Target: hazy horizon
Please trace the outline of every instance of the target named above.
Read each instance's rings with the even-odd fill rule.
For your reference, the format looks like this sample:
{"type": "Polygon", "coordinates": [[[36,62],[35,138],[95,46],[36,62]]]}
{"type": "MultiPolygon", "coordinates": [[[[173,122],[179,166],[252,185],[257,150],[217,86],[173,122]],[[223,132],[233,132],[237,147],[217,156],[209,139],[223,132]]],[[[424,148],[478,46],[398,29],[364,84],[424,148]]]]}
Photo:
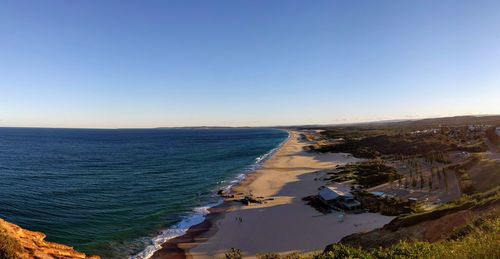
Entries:
{"type": "Polygon", "coordinates": [[[255,126],[241,125],[237,126],[221,125],[216,126],[214,125],[201,125],[179,126],[169,126],[147,127],[115,127],[117,128],[109,127],[70,127],[32,126],[0,126],[0,128],[36,128],[59,129],[101,129],[105,130],[108,129],[112,130],[117,129],[159,129],[166,128],[164,129],[189,128],[279,128],[309,126],[336,126],[349,125],[372,124],[388,122],[419,121],[417,120],[432,119],[448,118],[459,117],[465,117],[469,116],[474,117],[500,116],[500,114],[465,114],[461,115],[454,115],[446,116],[410,118],[398,118],[375,120],[348,122],[329,123],[329,124],[324,123],[312,124],[300,124],[278,125],[267,125],[255,126]]]}
{"type": "Polygon", "coordinates": [[[0,8],[0,127],[111,128],[197,127],[202,126],[277,126],[350,123],[485,114],[500,114],[500,73],[500,3],[493,1],[421,1],[415,2],[377,1],[344,2],[322,1],[311,3],[300,1],[156,1],[144,2],[122,1],[64,1],[36,2],[2,1],[0,8]]]}

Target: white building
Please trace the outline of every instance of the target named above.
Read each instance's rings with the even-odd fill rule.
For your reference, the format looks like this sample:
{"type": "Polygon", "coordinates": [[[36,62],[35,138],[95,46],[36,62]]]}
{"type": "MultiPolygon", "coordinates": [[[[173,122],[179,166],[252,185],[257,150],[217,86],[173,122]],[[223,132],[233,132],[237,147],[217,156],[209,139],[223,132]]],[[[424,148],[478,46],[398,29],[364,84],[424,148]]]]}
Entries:
{"type": "Polygon", "coordinates": [[[333,185],[322,188],[319,192],[319,197],[322,202],[330,206],[350,211],[357,210],[361,209],[361,204],[357,201],[354,198],[350,191],[350,186],[338,183],[333,184],[333,185]]]}

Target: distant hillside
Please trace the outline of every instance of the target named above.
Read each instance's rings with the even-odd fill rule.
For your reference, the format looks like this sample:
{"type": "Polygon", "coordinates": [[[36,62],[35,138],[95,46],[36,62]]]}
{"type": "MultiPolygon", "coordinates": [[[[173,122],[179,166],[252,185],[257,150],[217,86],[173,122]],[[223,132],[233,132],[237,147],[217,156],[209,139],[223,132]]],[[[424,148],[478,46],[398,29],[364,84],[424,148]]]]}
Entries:
{"type": "Polygon", "coordinates": [[[448,126],[480,125],[500,125],[500,115],[485,115],[483,116],[459,116],[449,117],[431,118],[412,120],[396,120],[378,121],[359,123],[334,124],[330,125],[304,125],[296,126],[293,128],[304,129],[321,129],[336,128],[340,127],[344,128],[359,127],[376,127],[380,128],[385,127],[425,127],[448,126]]]}
{"type": "Polygon", "coordinates": [[[441,125],[446,126],[450,126],[473,125],[500,125],[500,115],[490,115],[486,116],[461,116],[438,118],[433,118],[411,121],[405,121],[393,123],[396,125],[403,126],[407,125],[408,126],[437,126],[441,125]]]}

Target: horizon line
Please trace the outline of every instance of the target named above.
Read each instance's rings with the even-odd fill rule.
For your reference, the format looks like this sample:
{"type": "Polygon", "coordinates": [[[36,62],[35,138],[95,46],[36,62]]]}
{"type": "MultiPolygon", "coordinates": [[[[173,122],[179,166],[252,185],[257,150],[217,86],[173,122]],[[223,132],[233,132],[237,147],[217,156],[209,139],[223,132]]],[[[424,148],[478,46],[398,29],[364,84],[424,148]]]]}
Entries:
{"type": "Polygon", "coordinates": [[[110,127],[55,127],[33,126],[0,126],[0,128],[5,128],[50,129],[83,129],[106,130],[123,130],[146,129],[202,129],[231,128],[235,129],[242,128],[282,128],[305,127],[326,127],[330,126],[351,125],[367,124],[384,123],[411,121],[416,121],[430,119],[455,118],[458,117],[477,117],[500,116],[500,114],[468,114],[466,115],[440,116],[434,117],[411,118],[407,118],[401,119],[402,118],[389,119],[366,121],[354,122],[332,123],[301,124],[279,125],[269,126],[271,125],[263,126],[192,126],[170,126],[148,127],[116,127],[118,128],[110,127]]]}

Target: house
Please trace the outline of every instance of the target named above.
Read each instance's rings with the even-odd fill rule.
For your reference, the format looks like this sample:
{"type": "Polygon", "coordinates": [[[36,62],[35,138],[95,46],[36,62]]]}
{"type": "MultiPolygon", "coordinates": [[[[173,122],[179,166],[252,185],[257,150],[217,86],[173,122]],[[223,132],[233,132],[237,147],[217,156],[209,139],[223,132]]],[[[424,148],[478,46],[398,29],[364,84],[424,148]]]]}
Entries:
{"type": "Polygon", "coordinates": [[[412,205],[414,205],[418,203],[418,198],[408,198],[408,202],[412,205]]]}
{"type": "Polygon", "coordinates": [[[387,195],[383,192],[371,192],[371,195],[372,193],[375,197],[382,198],[383,198],[387,195]]]}
{"type": "Polygon", "coordinates": [[[320,189],[319,194],[319,198],[322,202],[331,207],[342,209],[348,211],[355,211],[361,209],[361,204],[356,200],[354,198],[350,191],[350,187],[346,185],[338,183],[336,183],[332,186],[328,186],[320,189]]]}

